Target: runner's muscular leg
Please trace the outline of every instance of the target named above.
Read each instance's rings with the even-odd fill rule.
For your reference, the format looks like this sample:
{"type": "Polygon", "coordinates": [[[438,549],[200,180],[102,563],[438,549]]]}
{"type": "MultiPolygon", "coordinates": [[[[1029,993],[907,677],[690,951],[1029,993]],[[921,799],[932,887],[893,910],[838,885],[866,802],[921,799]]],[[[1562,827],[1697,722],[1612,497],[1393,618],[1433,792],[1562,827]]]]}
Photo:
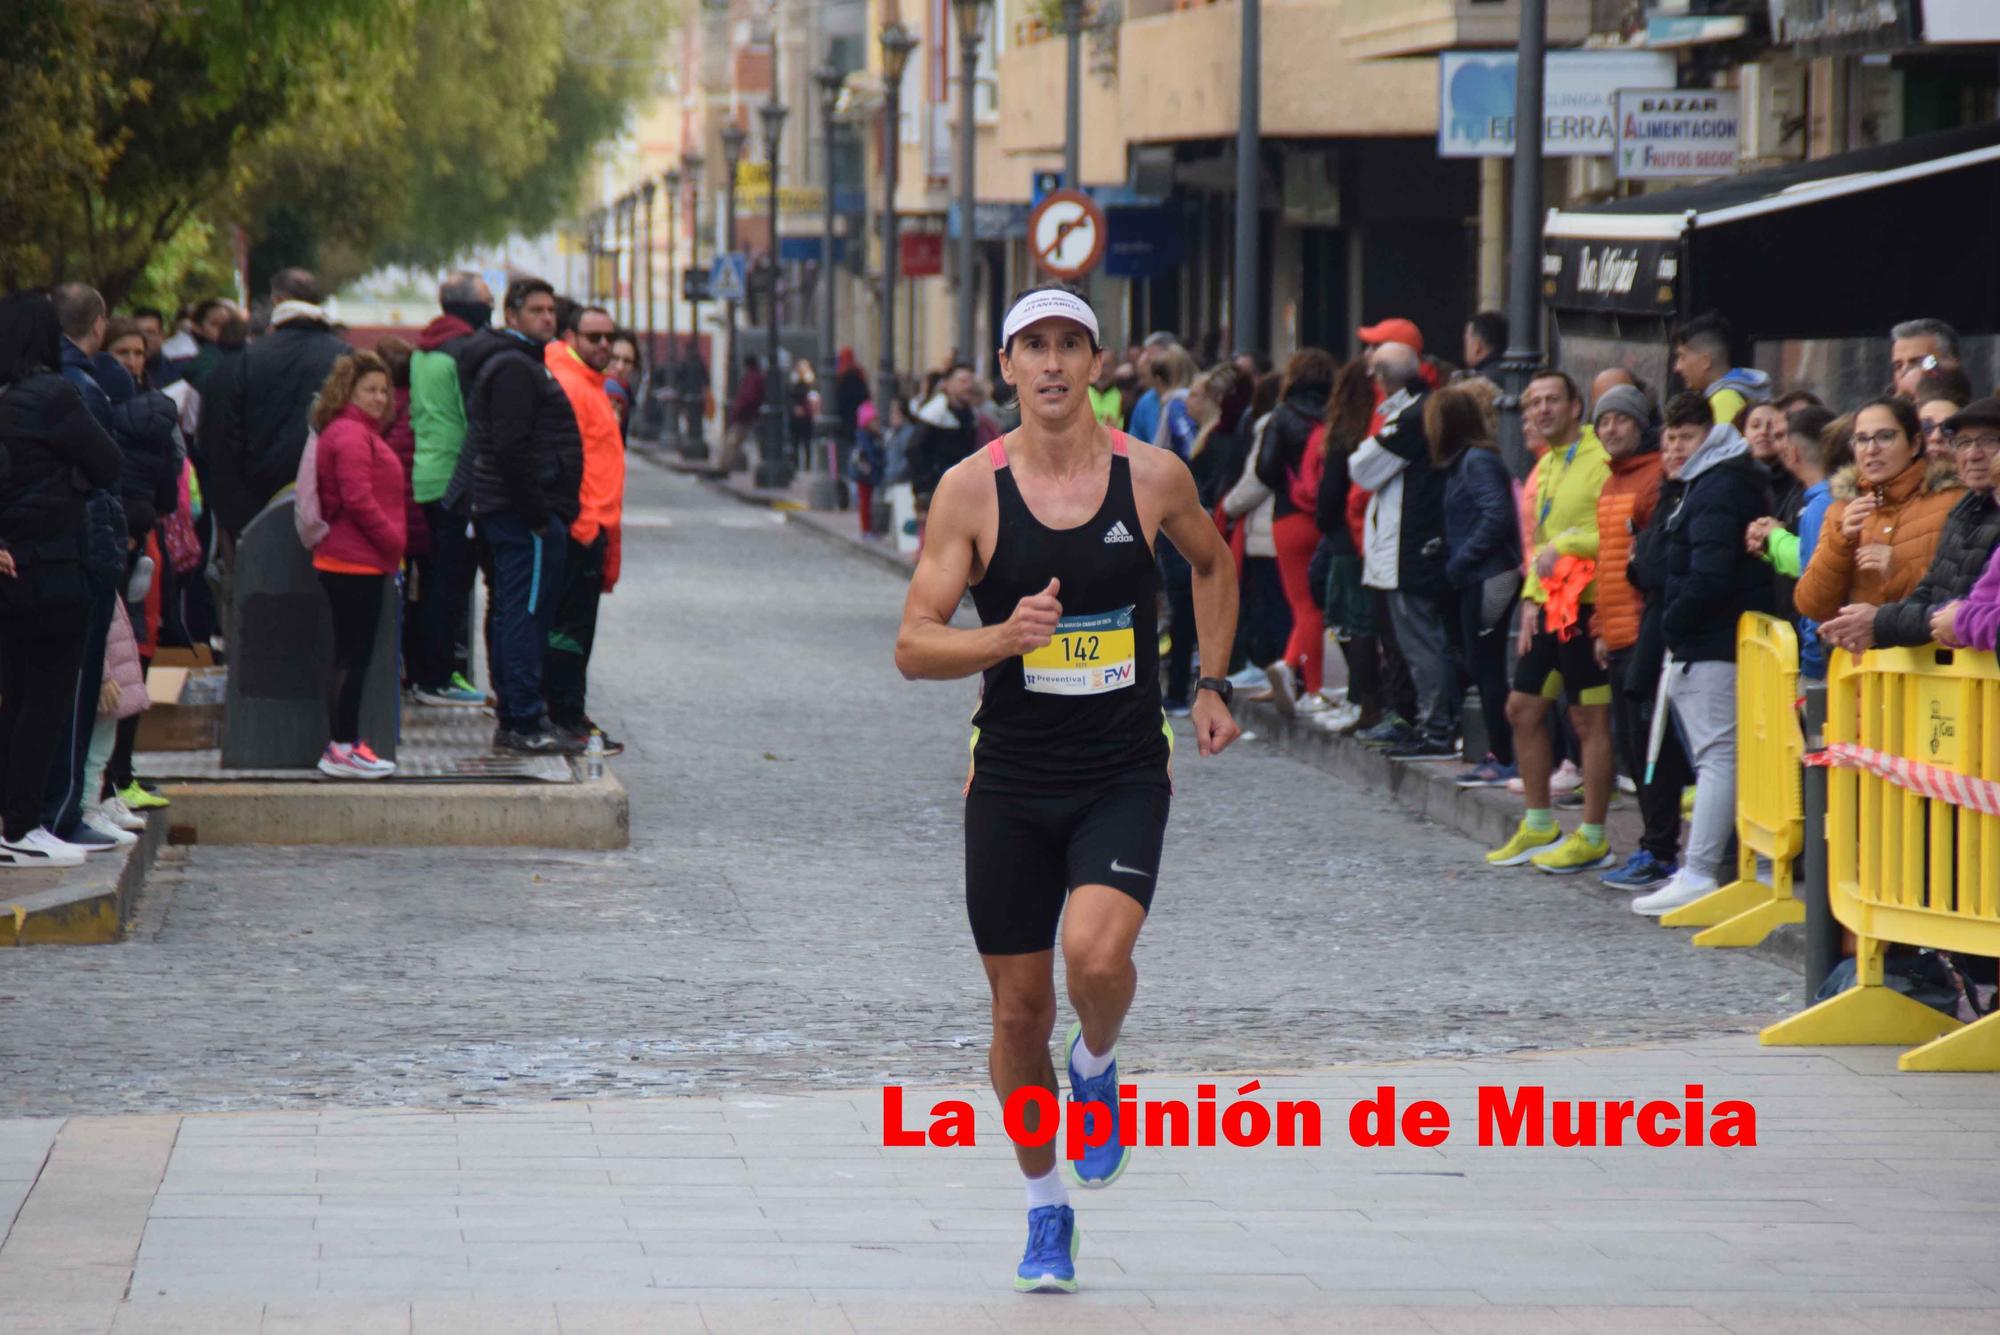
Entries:
{"type": "Polygon", "coordinates": [[[1110,1054],[1136,990],[1137,973],[1132,954],[1148,911],[1137,900],[1109,885],[1081,885],[1071,892],[1062,920],[1062,940],[1068,993],[1083,1030],[1083,1043],[1093,1054],[1110,1054]]]}
{"type": "MultiPolygon", "coordinates": [[[[1053,950],[1025,954],[981,956],[992,994],[993,1037],[989,1053],[989,1068],[993,1089],[1003,1105],[1018,1088],[1039,1085],[1061,1098],[1049,1049],[1057,1010],[1053,981],[1053,950]]],[[[1044,1176],[1057,1166],[1053,1143],[1030,1147],[1016,1144],[1014,1149],[1023,1173],[1034,1178],[1044,1176]]],[[[1032,1110],[1028,1114],[1030,1130],[1036,1127],[1032,1110]]]]}

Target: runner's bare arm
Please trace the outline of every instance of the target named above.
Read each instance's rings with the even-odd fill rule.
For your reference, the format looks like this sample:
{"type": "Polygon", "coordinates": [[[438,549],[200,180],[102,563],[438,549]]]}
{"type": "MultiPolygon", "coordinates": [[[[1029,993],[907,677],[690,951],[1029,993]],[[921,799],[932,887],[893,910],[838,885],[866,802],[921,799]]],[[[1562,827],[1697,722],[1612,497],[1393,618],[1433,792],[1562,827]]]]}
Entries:
{"type": "MultiPolygon", "coordinates": [[[[1194,607],[1201,662],[1207,675],[1225,675],[1234,644],[1238,607],[1238,584],[1234,559],[1209,514],[1202,507],[1194,480],[1186,465],[1169,452],[1155,450],[1153,489],[1157,502],[1162,504],[1160,530],[1192,566],[1194,607]]],[[[1225,704],[1212,692],[1197,692],[1192,711],[1199,755],[1214,755],[1228,746],[1241,733],[1225,704]]]]}
{"type": "Polygon", "coordinates": [[[923,550],[910,585],[895,650],[896,665],[907,679],[949,680],[974,675],[1002,661],[1050,643],[1061,613],[1056,580],[1038,595],[1021,600],[1009,621],[990,627],[955,628],[949,624],[971,580],[977,557],[976,543],[984,499],[971,469],[985,466],[978,455],[948,470],[934,493],[927,520],[923,550]]]}

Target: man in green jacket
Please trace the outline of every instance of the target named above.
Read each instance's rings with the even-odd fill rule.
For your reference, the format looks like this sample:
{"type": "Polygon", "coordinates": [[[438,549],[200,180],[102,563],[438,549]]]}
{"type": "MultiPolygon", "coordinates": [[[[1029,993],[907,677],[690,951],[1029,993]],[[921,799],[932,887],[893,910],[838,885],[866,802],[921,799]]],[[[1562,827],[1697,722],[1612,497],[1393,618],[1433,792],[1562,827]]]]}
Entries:
{"type": "Polygon", "coordinates": [[[439,287],[442,313],[421,332],[410,366],[410,419],[416,445],[410,477],[414,499],[421,505],[430,535],[428,554],[416,558],[412,597],[418,606],[409,658],[417,702],[430,706],[479,706],[486,696],[468,681],[469,604],[475,557],[467,515],[449,512],[441,500],[457,465],[468,428],[456,352],[476,330],[491,325],[492,301],[489,285],[475,272],[452,273],[439,287]]]}

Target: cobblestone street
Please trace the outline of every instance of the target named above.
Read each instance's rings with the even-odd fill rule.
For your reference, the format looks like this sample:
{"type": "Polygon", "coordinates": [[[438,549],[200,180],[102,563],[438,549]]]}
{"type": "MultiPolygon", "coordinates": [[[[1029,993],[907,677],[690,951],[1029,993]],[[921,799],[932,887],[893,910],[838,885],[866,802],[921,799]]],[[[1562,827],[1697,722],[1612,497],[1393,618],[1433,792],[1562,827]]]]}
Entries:
{"type": "MultiPolygon", "coordinates": [[[[0,1111],[8,1115],[486,1103],[621,1095],[979,1082],[984,1072],[985,989],[962,909],[958,797],[973,684],[905,684],[890,661],[903,587],[894,575],[795,528],[634,460],[621,585],[603,611],[592,712],[630,747],[614,767],[632,793],[632,849],[608,854],[457,850],[195,849],[154,877],[133,939],[119,946],[0,953],[0,1111]]],[[[1746,1031],[1793,1008],[1797,976],[1748,953],[1694,950],[1586,883],[1482,868],[1473,844],[1251,741],[1204,762],[1183,744],[1163,885],[1138,955],[1142,984],[1121,1054],[1132,1071],[1312,1068],[1339,1062],[1616,1045],[1746,1031]]]]}

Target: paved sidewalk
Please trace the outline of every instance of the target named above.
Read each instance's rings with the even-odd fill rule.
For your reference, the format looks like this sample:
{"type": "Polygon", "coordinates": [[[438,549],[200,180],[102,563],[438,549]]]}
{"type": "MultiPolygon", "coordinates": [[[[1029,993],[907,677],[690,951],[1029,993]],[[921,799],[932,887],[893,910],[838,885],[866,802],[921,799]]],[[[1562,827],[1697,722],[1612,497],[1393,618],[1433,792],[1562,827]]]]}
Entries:
{"type": "MultiPolygon", "coordinates": [[[[912,1121],[933,1096],[968,1096],[979,1109],[977,1149],[884,1149],[880,1091],[531,1105],[487,1112],[396,1110],[0,1121],[0,1315],[5,1332],[542,1332],[728,1330],[1168,1330],[1934,1332],[2000,1330],[2000,1288],[1990,1258],[2000,1211],[2000,1077],[1899,1075],[1888,1050],[1770,1051],[1733,1037],[1664,1047],[1348,1068],[1263,1077],[1262,1099],[1315,1098],[1327,1111],[1323,1149],[1145,1149],[1113,1190],[1075,1194],[1083,1236],[1079,1296],[1019,1297],[1008,1286],[1024,1232],[1021,1199],[991,1098],[983,1090],[910,1094],[912,1121]],[[1687,1081],[1759,1108],[1757,1148],[1478,1148],[1475,1087],[1545,1084],[1551,1096],[1679,1099],[1687,1081]],[[1347,1141],[1345,1109],[1384,1082],[1449,1108],[1455,1133],[1440,1149],[1356,1149],[1347,1141]]],[[[1193,1099],[1193,1078],[1158,1078],[1141,1095],[1193,1099]]],[[[1220,1077],[1225,1099],[1247,1077],[1220,1077]]]]}

